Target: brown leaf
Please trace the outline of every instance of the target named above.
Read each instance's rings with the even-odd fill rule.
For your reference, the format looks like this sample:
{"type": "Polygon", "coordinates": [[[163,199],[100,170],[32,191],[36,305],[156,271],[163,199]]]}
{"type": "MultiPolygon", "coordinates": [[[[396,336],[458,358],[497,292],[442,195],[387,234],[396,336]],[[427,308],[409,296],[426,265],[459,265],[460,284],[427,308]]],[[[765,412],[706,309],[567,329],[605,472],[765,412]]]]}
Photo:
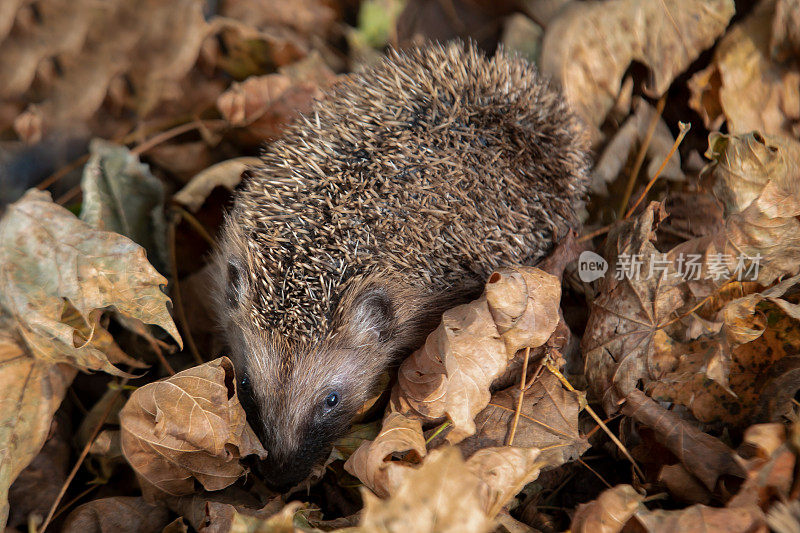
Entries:
{"type": "Polygon", "coordinates": [[[648,533],[737,533],[766,532],[764,515],[758,507],[738,508],[714,508],[698,504],[682,510],[672,511],[657,510],[653,511],[641,511],[636,513],[636,518],[648,533]]]}
{"type": "Polygon", "coordinates": [[[357,477],[368,487],[379,496],[386,497],[394,492],[407,473],[408,463],[399,463],[388,460],[393,454],[411,451],[415,453],[418,459],[424,457],[427,453],[425,441],[419,421],[406,418],[402,414],[391,412],[384,418],[382,428],[376,439],[364,441],[351,457],[346,462],[344,467],[348,472],[357,477]]]}
{"type": "Polygon", "coordinates": [[[480,449],[467,460],[466,466],[483,482],[478,488],[481,502],[481,507],[488,516],[493,517],[498,514],[505,505],[529,483],[537,478],[541,468],[545,464],[539,459],[540,449],[509,446],[480,449]]]}
{"type": "Polygon", "coordinates": [[[61,530],[66,533],[137,533],[147,531],[159,531],[169,523],[169,512],[165,507],[148,503],[141,497],[127,497],[118,496],[94,500],[79,506],[68,515],[61,530]]]}
{"type": "Polygon", "coordinates": [[[620,532],[639,507],[644,498],[629,485],[619,485],[604,491],[595,501],[579,505],[573,518],[570,530],[575,533],[616,533],[620,532]]]}
{"type": "Polygon", "coordinates": [[[197,212],[202,206],[214,188],[221,186],[232,190],[240,183],[242,174],[250,167],[258,164],[261,160],[256,157],[239,157],[220,162],[205,169],[191,179],[192,180],[173,196],[173,200],[183,205],[192,212],[197,212]]]}
{"type": "Polygon", "coordinates": [[[96,230],[80,221],[67,210],[53,203],[47,193],[30,190],[21,200],[11,205],[0,223],[0,305],[17,320],[15,326],[33,354],[51,362],[67,362],[80,368],[120,374],[110,360],[125,356],[98,322],[103,309],[113,307],[122,314],[163,328],[180,343],[180,337],[167,309],[168,298],[159,288],[167,282],[147,261],[144,250],[128,239],[114,233],[96,230]],[[65,319],[72,310],[76,311],[75,321],[65,319]]]}
{"type": "MultiPolygon", "coordinates": [[[[542,449],[539,461],[544,468],[553,468],[578,457],[590,447],[588,441],[578,433],[578,415],[581,409],[579,395],[564,389],[557,377],[545,370],[541,375],[524,394],[522,406],[513,445],[542,449]]],[[[504,445],[512,424],[520,392],[517,385],[494,394],[488,406],[475,417],[477,433],[458,444],[465,456],[469,456],[483,448],[504,445]]]]}
{"type": "Polygon", "coordinates": [[[49,435],[41,450],[26,468],[19,475],[11,486],[8,499],[11,511],[7,527],[22,529],[27,523],[30,515],[46,516],[67,477],[71,465],[71,425],[67,410],[63,409],[57,412],[52,421],[49,435]]]}
{"type": "Polygon", "coordinates": [[[669,465],[664,466],[659,473],[658,481],[666,486],[670,493],[680,501],[692,503],[701,503],[706,504],[710,502],[712,495],[708,489],[693,476],[680,464],[669,465]]]}
{"type": "Polygon", "coordinates": [[[667,334],[661,328],[686,299],[673,265],[662,271],[655,269],[662,256],[651,242],[657,223],[666,216],[661,205],[653,203],[637,218],[620,223],[608,236],[605,255],[609,262],[609,274],[602,281],[599,295],[591,304],[591,312],[582,343],[582,349],[585,356],[585,372],[588,383],[600,398],[607,413],[614,413],[621,397],[633,390],[640,379],[657,379],[659,373],[659,355],[655,348],[667,334]],[[625,257],[632,258],[641,256],[641,273],[623,276],[617,274],[633,264],[632,259],[627,266],[619,261],[625,257]],[[649,275],[651,268],[654,275],[649,275]]]}
{"type": "Polygon", "coordinates": [[[520,267],[515,269],[503,269],[492,275],[483,296],[474,302],[447,310],[442,317],[442,324],[428,336],[425,345],[404,361],[398,373],[398,383],[391,392],[394,409],[410,416],[419,416],[428,421],[436,421],[446,416],[453,422],[453,428],[446,437],[453,444],[474,433],[474,416],[487,405],[490,399],[489,385],[501,374],[517,349],[530,342],[532,347],[547,340],[558,324],[558,306],[560,299],[560,283],[556,277],[530,267],[520,267]]]}
{"type": "MultiPolygon", "coordinates": [[[[627,164],[629,159],[647,135],[650,125],[657,111],[643,99],[637,98],[635,102],[635,112],[620,128],[606,146],[596,163],[592,173],[592,192],[606,196],[609,194],[607,185],[615,181],[627,164]]],[[[656,172],[669,153],[674,142],[671,132],[663,119],[659,118],[656,127],[647,147],[649,163],[645,171],[646,176],[654,176],[656,172]]],[[[665,179],[677,181],[685,179],[681,167],[681,158],[676,150],[659,176],[665,179]]]]}
{"type": "Polygon", "coordinates": [[[560,279],[539,269],[521,268],[519,269],[501,269],[492,274],[486,284],[485,294],[490,313],[506,345],[506,353],[512,355],[524,348],[541,346],[547,341],[555,330],[559,320],[559,307],[561,296],[561,284],[560,279]]]}
{"type": "Polygon", "coordinates": [[[6,97],[22,97],[29,94],[39,67],[57,56],[60,74],[35,87],[37,98],[27,98],[39,102],[35,110],[31,108],[21,116],[37,113],[42,117],[44,130],[71,126],[74,121],[86,121],[101,107],[115,79],[123,75],[136,96],[128,105],[143,114],[153,109],[188,72],[195,64],[202,42],[211,29],[203,17],[203,2],[199,0],[183,0],[167,3],[151,0],[122,1],[109,0],[100,11],[90,2],[54,0],[37,3],[36,23],[9,33],[2,44],[5,53],[0,61],[0,93],[6,97]]]}
{"type": "Polygon", "coordinates": [[[245,128],[256,144],[266,139],[279,138],[288,124],[302,114],[310,111],[314,101],[323,97],[322,90],[334,80],[335,76],[318,54],[312,54],[278,73],[250,77],[241,83],[235,83],[217,99],[217,106],[224,118],[233,126],[245,128]]]}
{"type": "MultiPolygon", "coordinates": [[[[731,285],[738,277],[745,281],[768,285],[778,278],[796,275],[800,266],[796,259],[800,254],[800,182],[796,181],[798,145],[787,140],[766,139],[756,133],[739,136],[711,135],[709,155],[713,160],[705,172],[712,181],[714,194],[724,206],[725,226],[717,233],[682,243],[663,256],[651,242],[656,224],[664,214],[653,205],[634,221],[621,222],[610,232],[606,252],[614,277],[608,276],[602,282],[599,295],[592,304],[591,314],[583,339],[587,380],[608,412],[614,412],[619,399],[642,381],[648,391],[663,398],[697,398],[688,383],[711,378],[731,399],[731,369],[734,362],[732,353],[741,342],[755,338],[763,332],[764,326],[735,331],[737,319],[741,329],[744,312],[715,318],[729,325],[716,335],[710,330],[702,332],[705,337],[697,346],[680,345],[679,338],[684,332],[677,320],[689,315],[706,299],[723,294],[726,287],[745,288],[743,284],[731,285]],[[641,265],[636,271],[631,268],[638,253],[641,265]],[[688,265],[693,255],[697,269],[691,270],[688,265]]],[[[703,407],[691,406],[702,419],[710,404],[703,407]]],[[[800,314],[789,304],[779,303],[792,314],[800,314]]],[[[752,362],[764,366],[764,362],[756,357],[752,362]]],[[[767,293],[766,300],[778,297],[767,293]]],[[[740,385],[749,380],[743,376],[740,385]]]]}
{"type": "Polygon", "coordinates": [[[263,459],[266,453],[246,421],[244,412],[237,398],[232,363],[224,357],[184,371],[164,380],[146,385],[135,391],[120,414],[123,453],[145,486],[151,485],[170,495],[185,495],[195,491],[195,479],[207,490],[219,490],[235,482],[246,471],[239,463],[240,458],[254,453],[263,459]]]}
{"type": "Polygon", "coordinates": [[[721,125],[713,120],[723,113],[729,132],[736,134],[757,130],[765,134],[796,137],[798,133],[796,123],[800,117],[800,73],[795,65],[785,59],[792,57],[797,45],[797,29],[791,25],[797,22],[800,12],[791,0],[766,0],[758,3],[753,11],[743,20],[732,27],[717,45],[711,65],[694,75],[689,85],[692,91],[691,106],[705,117],[706,125],[718,129],[721,125]]]}
{"type": "Polygon", "coordinates": [[[421,467],[410,471],[389,500],[382,501],[367,491],[362,491],[364,502],[361,527],[370,532],[445,532],[462,533],[487,532],[492,529],[492,522],[484,513],[479,491],[483,482],[465,466],[460,452],[451,446],[431,451],[421,467]]]}
{"type": "Polygon", "coordinates": [[[659,2],[641,2],[637,0],[613,0],[604,2],[585,2],[573,3],[566,8],[547,26],[542,51],[542,70],[560,83],[570,104],[591,126],[599,127],[615,102],[623,76],[633,60],[649,66],[652,76],[650,91],[655,97],[663,94],[676,76],[685,70],[725,29],[734,12],[734,3],[729,0],[666,0],[659,2]]]}
{"type": "Polygon", "coordinates": [[[38,454],[50,431],[52,419],[77,371],[67,364],[55,364],[28,356],[21,341],[12,335],[7,327],[0,327],[0,414],[0,490],[0,526],[5,526],[9,511],[7,500],[9,486],[38,454]]]}
{"type": "Polygon", "coordinates": [[[785,444],[779,447],[766,459],[757,457],[747,462],[747,479],[738,492],[726,505],[730,508],[738,507],[747,508],[752,507],[766,509],[775,500],[789,501],[795,478],[795,468],[797,461],[797,455],[785,444]]]}
{"type": "Polygon", "coordinates": [[[766,138],[755,132],[737,136],[713,134],[709,136],[709,149],[706,155],[712,160],[704,172],[713,182],[713,193],[722,203],[725,210],[726,225],[725,238],[740,252],[750,257],[762,256],[756,281],[767,286],[779,277],[795,275],[800,268],[796,259],[800,254],[800,222],[796,218],[800,213],[800,182],[795,178],[800,170],[800,144],[786,139],[766,138]]]}
{"type": "Polygon", "coordinates": [[[712,436],[699,430],[670,411],[665,409],[637,389],[628,394],[625,404],[622,409],[623,413],[655,431],[658,440],[675,454],[687,470],[697,477],[712,492],[720,476],[727,474],[744,478],[744,472],[741,466],[735,461],[734,454],[724,443],[712,436]]]}

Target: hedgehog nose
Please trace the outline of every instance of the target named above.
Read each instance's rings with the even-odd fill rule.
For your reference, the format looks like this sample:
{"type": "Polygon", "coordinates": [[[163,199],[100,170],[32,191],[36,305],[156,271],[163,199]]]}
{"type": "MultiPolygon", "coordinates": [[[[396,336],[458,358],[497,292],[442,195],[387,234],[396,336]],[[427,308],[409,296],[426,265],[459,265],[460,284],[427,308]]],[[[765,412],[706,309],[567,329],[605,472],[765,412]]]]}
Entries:
{"type": "Polygon", "coordinates": [[[310,473],[311,469],[310,465],[302,464],[298,461],[292,462],[287,462],[272,460],[268,457],[266,460],[257,462],[256,469],[268,487],[275,492],[284,493],[291,489],[307,477],[310,473]]]}

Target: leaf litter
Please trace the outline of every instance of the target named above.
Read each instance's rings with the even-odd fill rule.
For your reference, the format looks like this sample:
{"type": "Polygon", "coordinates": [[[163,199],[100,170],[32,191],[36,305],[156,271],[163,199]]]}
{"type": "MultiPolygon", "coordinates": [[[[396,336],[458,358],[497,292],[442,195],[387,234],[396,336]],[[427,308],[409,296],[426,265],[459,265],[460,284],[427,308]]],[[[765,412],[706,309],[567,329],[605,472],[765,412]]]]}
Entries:
{"type": "Polygon", "coordinates": [[[13,155],[5,160],[28,187],[43,181],[57,196],[33,190],[6,208],[0,223],[0,404],[0,521],[17,530],[112,531],[609,531],[795,531],[799,528],[797,457],[800,447],[800,298],[800,202],[797,73],[800,7],[794,0],[667,2],[563,1],[559,8],[526,5],[519,13],[473,11],[456,2],[446,25],[490,48],[499,43],[526,52],[560,87],[589,127],[597,156],[583,237],[566,241],[537,267],[509,265],[490,276],[480,299],[445,312],[440,327],[386,379],[307,489],[286,496],[269,492],[253,465],[265,452],[245,419],[231,362],[212,348],[204,266],[225,206],[264,142],[271,142],[340,76],[380,57],[386,45],[408,45],[406,24],[426,16],[422,2],[386,3],[379,17],[375,2],[277,1],[271,11],[250,0],[110,3],[103,11],[84,1],[5,2],[0,8],[0,123],[13,155]],[[38,174],[23,165],[25,149],[55,138],[81,143],[88,158],[38,174]],[[604,277],[583,282],[576,256],[589,250],[608,262],[604,277]],[[180,330],[197,353],[184,349],[168,303],[178,292],[180,330]],[[475,13],[506,30],[488,42],[475,13]],[[31,496],[48,468],[59,473],[38,499],[31,496]],[[677,124],[698,118],[688,135],[677,124]],[[66,436],[64,420],[78,430],[66,436]]]}

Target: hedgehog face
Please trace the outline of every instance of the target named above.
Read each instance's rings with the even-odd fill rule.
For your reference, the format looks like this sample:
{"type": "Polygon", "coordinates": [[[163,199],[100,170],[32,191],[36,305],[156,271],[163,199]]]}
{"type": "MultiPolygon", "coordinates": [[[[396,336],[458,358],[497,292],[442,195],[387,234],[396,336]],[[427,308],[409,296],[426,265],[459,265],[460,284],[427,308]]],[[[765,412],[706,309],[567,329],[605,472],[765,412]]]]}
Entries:
{"type": "Polygon", "coordinates": [[[384,289],[374,281],[352,284],[339,303],[328,328],[315,339],[288,339],[274,328],[266,327],[252,316],[260,312],[244,269],[234,254],[222,258],[221,276],[226,280],[218,290],[220,304],[225,310],[221,320],[238,380],[238,394],[250,424],[268,452],[268,458],[256,466],[268,485],[279,491],[287,490],[306,478],[314,467],[326,458],[334,441],[346,432],[355,414],[369,397],[379,374],[386,364],[386,353],[393,336],[394,314],[392,302],[384,289]]]}

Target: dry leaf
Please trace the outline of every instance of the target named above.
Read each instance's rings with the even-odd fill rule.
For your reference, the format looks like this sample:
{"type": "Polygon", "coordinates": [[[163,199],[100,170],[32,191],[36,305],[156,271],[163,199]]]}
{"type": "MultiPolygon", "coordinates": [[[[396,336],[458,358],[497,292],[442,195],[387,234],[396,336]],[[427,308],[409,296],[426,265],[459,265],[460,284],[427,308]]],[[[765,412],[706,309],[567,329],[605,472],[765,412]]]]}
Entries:
{"type": "MultiPolygon", "coordinates": [[[[644,99],[637,98],[635,104],[635,112],[620,128],[606,146],[593,168],[591,190],[595,193],[608,196],[607,184],[611,183],[619,177],[629,158],[646,136],[651,122],[656,112],[644,99]]],[[[652,177],[666,158],[674,143],[671,132],[663,119],[659,118],[653,134],[647,147],[648,165],[645,171],[645,176],[652,177]]],[[[661,173],[661,178],[669,180],[683,180],[684,176],[681,170],[681,160],[679,154],[676,150],[661,173]]]]}
{"type": "Polygon", "coordinates": [[[490,313],[506,345],[506,352],[510,358],[520,350],[527,347],[535,348],[544,344],[554,332],[559,320],[559,307],[561,296],[561,284],[559,278],[538,268],[508,269],[495,271],[486,282],[485,294],[490,313]]]}
{"type": "Polygon", "coordinates": [[[659,96],[665,92],[675,77],[686,69],[725,29],[734,13],[734,2],[730,0],[665,0],[658,2],[642,2],[638,0],[611,0],[604,2],[576,2],[563,9],[546,29],[542,53],[542,70],[560,83],[570,104],[586,121],[590,126],[599,127],[616,100],[623,76],[633,61],[639,61],[650,68],[652,77],[650,88],[652,95],[659,96]]]}
{"type": "MultiPolygon", "coordinates": [[[[151,0],[138,0],[134,3],[119,0],[104,2],[104,9],[98,10],[92,2],[48,0],[37,4],[36,24],[10,32],[2,44],[4,52],[0,65],[0,93],[6,97],[19,97],[30,92],[38,67],[57,56],[62,74],[37,88],[38,98],[24,98],[38,102],[36,110],[28,109],[16,121],[35,112],[44,119],[44,129],[67,127],[73,122],[87,120],[101,107],[115,78],[123,75],[134,92],[136,101],[125,103],[144,114],[170,93],[168,89],[185,76],[195,63],[202,43],[210,29],[203,16],[201,0],[183,0],[167,3],[151,0]]],[[[22,7],[16,15],[21,17],[26,8],[22,7]]]]}
{"type": "Polygon", "coordinates": [[[641,511],[635,514],[637,519],[645,530],[650,533],[750,533],[755,532],[766,533],[764,515],[758,507],[740,508],[714,508],[698,504],[685,509],[674,511],[657,510],[653,511],[641,511]]]}
{"type": "Polygon", "coordinates": [[[658,481],[664,484],[673,496],[679,500],[684,502],[708,504],[711,500],[712,494],[697,478],[692,475],[680,464],[664,466],[659,473],[658,481]]]}
{"type": "Polygon", "coordinates": [[[146,262],[144,250],[126,238],[113,233],[94,230],[66,210],[52,203],[47,193],[30,191],[20,201],[11,205],[0,223],[0,358],[3,370],[0,374],[4,419],[0,426],[0,522],[4,524],[7,513],[6,494],[8,487],[39,451],[50,428],[51,420],[78,368],[100,369],[119,374],[113,362],[137,363],[118,348],[109,334],[98,323],[101,313],[111,306],[122,314],[161,326],[179,340],[178,334],[166,308],[167,298],[158,286],[167,282],[146,262]]]}
{"type": "Polygon", "coordinates": [[[183,205],[192,212],[197,212],[202,206],[214,188],[220,186],[232,190],[240,183],[242,175],[249,167],[259,164],[260,159],[256,157],[239,157],[218,163],[207,168],[192,178],[190,182],[173,196],[173,200],[183,205]]]}
{"type": "Polygon", "coordinates": [[[17,321],[16,328],[33,354],[50,362],[67,362],[83,369],[102,370],[117,374],[121,373],[109,360],[116,348],[110,336],[98,323],[101,312],[110,306],[122,314],[163,328],[180,343],[180,337],[167,310],[168,297],[159,288],[167,282],[146,260],[144,250],[127,238],[113,233],[95,230],[79,220],[67,210],[51,202],[49,194],[30,190],[21,200],[11,205],[0,223],[0,305],[17,321]],[[64,319],[70,310],[76,311],[77,324],[64,319]]]}
{"type": "MultiPolygon", "coordinates": [[[[565,390],[556,376],[546,370],[525,392],[513,445],[541,449],[539,460],[543,468],[553,468],[582,455],[589,447],[587,440],[578,433],[578,415],[581,409],[581,402],[577,393],[565,390]]],[[[459,447],[465,455],[469,456],[482,448],[504,445],[512,425],[518,401],[519,389],[517,385],[494,394],[488,406],[475,417],[477,433],[460,443],[459,447]]]]}
{"type": "Polygon", "coordinates": [[[662,205],[653,203],[634,219],[619,223],[608,236],[605,255],[609,262],[609,273],[602,281],[599,296],[591,303],[591,312],[582,343],[587,381],[601,401],[607,414],[615,412],[621,397],[635,389],[638,380],[657,379],[660,373],[656,343],[662,343],[667,334],[661,328],[685,302],[685,296],[680,286],[680,278],[674,276],[674,266],[670,265],[662,271],[655,269],[662,257],[651,241],[654,237],[655,227],[665,216],[662,205]],[[641,275],[618,276],[617,271],[625,272],[626,265],[618,258],[641,256],[641,275]]]}
{"type": "Polygon", "coordinates": [[[719,477],[727,474],[744,478],[744,472],[741,466],[735,461],[734,452],[722,442],[709,434],[702,432],[675,414],[665,409],[637,389],[628,394],[625,404],[622,408],[623,413],[655,431],[657,439],[667,447],[679,459],[686,469],[703,482],[708,490],[713,491],[719,477]]]}
{"type": "Polygon", "coordinates": [[[644,498],[629,485],[619,485],[604,491],[595,501],[579,505],[573,518],[570,530],[575,533],[616,533],[620,532],[639,507],[644,498]]]}
{"type": "Polygon", "coordinates": [[[456,443],[475,432],[473,417],[487,405],[491,397],[489,387],[494,379],[500,376],[517,350],[529,343],[532,348],[544,343],[555,330],[558,323],[558,307],[560,300],[560,283],[557,277],[529,267],[521,267],[514,269],[504,269],[492,274],[482,297],[474,302],[456,307],[445,312],[440,326],[428,336],[425,345],[404,361],[398,373],[398,383],[393,390],[392,399],[395,410],[411,416],[419,416],[428,421],[435,421],[447,416],[454,426],[447,436],[449,442],[456,443]]]}
{"type": "Polygon", "coordinates": [[[66,533],[138,533],[148,531],[159,531],[169,523],[169,510],[161,505],[151,505],[141,497],[124,497],[119,496],[93,500],[78,507],[68,515],[61,530],[66,533]]]}
{"type": "Polygon", "coordinates": [[[800,223],[796,218],[800,213],[800,182],[796,181],[798,146],[788,141],[765,139],[756,133],[739,136],[711,135],[709,154],[714,159],[706,171],[713,183],[714,194],[724,207],[725,227],[715,234],[682,243],[666,254],[660,254],[652,243],[656,223],[665,216],[659,207],[651,206],[635,220],[622,222],[609,233],[606,253],[613,276],[606,276],[595,301],[583,340],[587,379],[609,413],[615,411],[619,398],[634,389],[640,379],[653,394],[652,387],[661,388],[658,394],[675,396],[676,392],[663,390],[664,385],[687,383],[693,373],[700,378],[710,378],[731,396],[730,377],[733,349],[744,340],[755,338],[760,332],[740,331],[746,338],[732,330],[735,313],[727,318],[729,324],[713,342],[710,350],[700,353],[678,343],[679,319],[694,309],[699,302],[716,294],[736,276],[765,285],[780,277],[793,276],[800,268],[800,223]],[[690,269],[687,262],[695,255],[696,270],[690,269]]]}
{"type": "Polygon", "coordinates": [[[151,485],[170,495],[184,495],[194,492],[196,479],[207,490],[220,490],[235,482],[245,471],[238,460],[247,455],[256,454],[263,459],[266,453],[246,421],[244,412],[236,394],[232,363],[224,357],[196,367],[190,368],[162,381],[148,384],[135,391],[120,414],[123,453],[145,486],[151,485]]]}
{"type": "Polygon", "coordinates": [[[710,134],[708,156],[712,161],[704,172],[713,182],[713,193],[722,203],[725,210],[726,227],[725,236],[736,250],[750,257],[762,256],[757,281],[763,285],[768,285],[778,278],[796,274],[800,268],[796,258],[800,256],[800,222],[796,218],[800,213],[800,182],[795,178],[800,170],[800,144],[790,140],[764,137],[756,132],[737,136],[710,134]]]}
{"type": "Polygon", "coordinates": [[[715,50],[713,60],[710,66],[694,75],[689,85],[692,91],[691,106],[703,116],[707,126],[719,129],[718,117],[725,116],[728,131],[735,134],[757,130],[765,134],[796,137],[799,132],[796,124],[800,117],[800,72],[794,64],[777,57],[786,54],[782,49],[796,47],[797,27],[791,28],[800,14],[800,10],[789,0],[765,0],[758,3],[753,11],[743,20],[732,27],[720,41],[715,50]]]}
{"type": "Polygon", "coordinates": [[[373,441],[364,441],[344,465],[345,470],[357,477],[368,487],[381,497],[386,497],[393,493],[404,478],[409,465],[405,463],[401,463],[385,460],[393,454],[413,451],[418,459],[426,455],[426,444],[419,421],[406,418],[402,414],[391,412],[384,419],[381,431],[373,441]]]}
{"type": "Polygon", "coordinates": [[[81,184],[83,198],[80,219],[96,229],[118,233],[127,237],[146,249],[150,263],[163,273],[169,272],[166,245],[166,223],[163,212],[165,197],[163,183],[152,175],[148,167],[126,148],[95,138],[90,145],[91,156],[84,168],[81,184]]]}
{"type": "Polygon", "coordinates": [[[459,450],[450,447],[432,451],[419,469],[411,470],[390,499],[383,501],[366,491],[362,491],[364,502],[361,527],[373,533],[385,532],[402,533],[413,531],[419,533],[433,532],[474,533],[492,531],[492,521],[483,513],[480,491],[483,482],[465,466],[459,450]]]}
{"type": "Polygon", "coordinates": [[[489,517],[493,517],[498,514],[505,505],[529,483],[537,478],[544,463],[539,459],[540,449],[509,446],[480,449],[467,460],[466,466],[483,482],[478,488],[482,508],[489,517]]]}
{"type": "MultiPolygon", "coordinates": [[[[30,515],[46,516],[63,485],[72,466],[71,447],[72,425],[66,409],[61,409],[54,415],[49,431],[49,435],[41,450],[25,469],[15,479],[7,496],[11,512],[6,525],[9,529],[17,528],[24,529],[30,515]]],[[[23,457],[28,455],[28,449],[17,450],[23,457]]],[[[45,393],[46,390],[36,387],[31,392],[45,393]]],[[[0,372],[12,371],[0,365],[0,372]]],[[[38,449],[33,445],[33,450],[38,449]]]]}

